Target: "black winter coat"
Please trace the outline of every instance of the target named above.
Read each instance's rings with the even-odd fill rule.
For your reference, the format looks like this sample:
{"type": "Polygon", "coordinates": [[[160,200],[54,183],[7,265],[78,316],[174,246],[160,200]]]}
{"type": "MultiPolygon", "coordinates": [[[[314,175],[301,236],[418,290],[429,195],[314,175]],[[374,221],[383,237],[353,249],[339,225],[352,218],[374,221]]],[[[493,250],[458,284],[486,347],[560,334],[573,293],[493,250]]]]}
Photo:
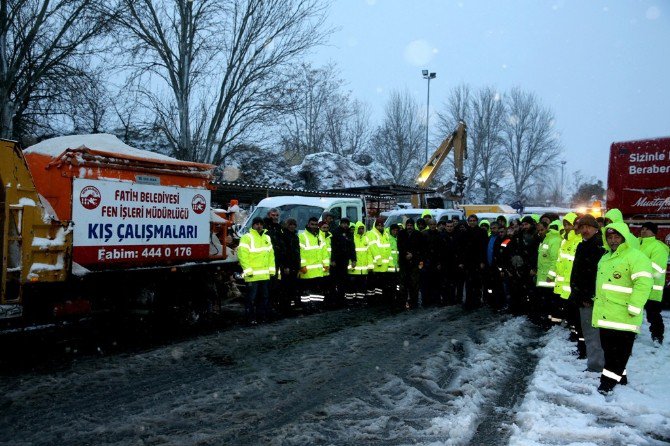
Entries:
{"type": "Polygon", "coordinates": [[[419,263],[423,261],[424,251],[424,238],[422,233],[416,230],[412,231],[411,234],[405,229],[399,232],[398,237],[399,263],[401,269],[405,269],[409,268],[418,267],[419,263]],[[412,259],[407,261],[406,257],[407,253],[412,253],[412,259]]]}
{"type": "Polygon", "coordinates": [[[356,252],[353,237],[348,229],[343,231],[340,225],[331,231],[332,235],[331,242],[331,261],[335,263],[337,267],[347,267],[350,261],[356,261],[356,252]]]}
{"type": "Polygon", "coordinates": [[[295,233],[285,229],[280,233],[279,242],[279,250],[275,249],[276,262],[282,273],[285,268],[289,269],[291,273],[297,273],[300,268],[300,250],[297,230],[295,233]]]}
{"type": "Polygon", "coordinates": [[[469,227],[463,232],[459,232],[458,235],[457,241],[459,256],[459,262],[467,268],[476,267],[478,270],[481,263],[486,263],[486,250],[488,239],[486,231],[479,227],[469,227]]]}
{"type": "Polygon", "coordinates": [[[584,240],[577,245],[570,281],[571,292],[570,299],[583,307],[585,302],[592,304],[595,293],[596,278],[598,263],[605,251],[600,233],[597,233],[588,240],[584,240]]]}

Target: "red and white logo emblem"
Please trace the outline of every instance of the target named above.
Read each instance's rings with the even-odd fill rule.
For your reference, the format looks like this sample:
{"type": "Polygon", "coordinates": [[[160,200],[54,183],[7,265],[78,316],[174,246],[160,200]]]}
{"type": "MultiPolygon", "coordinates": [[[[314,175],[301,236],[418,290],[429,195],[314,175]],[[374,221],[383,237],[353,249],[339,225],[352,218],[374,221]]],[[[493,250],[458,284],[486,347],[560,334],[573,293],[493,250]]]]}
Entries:
{"type": "Polygon", "coordinates": [[[198,194],[193,197],[192,203],[192,207],[193,211],[197,214],[202,214],[205,210],[207,205],[206,200],[204,196],[200,194],[198,194]]]}
{"type": "Polygon", "coordinates": [[[80,195],[80,202],[82,206],[86,209],[91,210],[97,208],[101,201],[101,193],[96,187],[92,186],[86,186],[81,190],[80,195]]]}

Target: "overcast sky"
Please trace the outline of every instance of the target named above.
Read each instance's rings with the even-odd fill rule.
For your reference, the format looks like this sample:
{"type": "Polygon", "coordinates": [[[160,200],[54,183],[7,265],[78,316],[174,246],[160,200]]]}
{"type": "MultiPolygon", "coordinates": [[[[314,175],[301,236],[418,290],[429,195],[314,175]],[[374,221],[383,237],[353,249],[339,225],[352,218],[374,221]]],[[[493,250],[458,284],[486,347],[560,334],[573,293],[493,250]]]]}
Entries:
{"type": "Polygon", "coordinates": [[[373,124],[379,124],[390,91],[408,88],[422,107],[426,104],[427,83],[420,71],[425,68],[438,74],[430,85],[431,130],[435,139],[445,137],[435,133],[437,120],[434,113],[443,109],[449,91],[463,82],[477,89],[490,84],[503,92],[515,86],[534,93],[555,113],[557,130],[564,148],[566,184],[575,170],[606,181],[609,147],[612,142],[670,135],[670,0],[415,0],[336,0],[331,6],[330,23],[339,28],[331,37],[329,46],[321,49],[313,58],[316,66],[335,61],[354,96],[371,106],[373,124]]]}

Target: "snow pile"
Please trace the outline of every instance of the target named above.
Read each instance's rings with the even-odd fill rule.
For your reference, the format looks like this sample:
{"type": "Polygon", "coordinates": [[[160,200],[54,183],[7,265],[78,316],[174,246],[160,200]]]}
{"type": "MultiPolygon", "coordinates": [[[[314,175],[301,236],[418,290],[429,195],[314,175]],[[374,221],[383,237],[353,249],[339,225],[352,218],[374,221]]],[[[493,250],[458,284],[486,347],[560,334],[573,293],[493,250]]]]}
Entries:
{"type": "MultiPolygon", "coordinates": [[[[637,338],[627,368],[629,382],[628,386],[617,386],[612,396],[604,397],[597,392],[600,374],[585,372],[586,362],[571,354],[575,349],[574,344],[566,341],[567,331],[555,327],[544,336],[548,344],[538,352],[541,357],[525,398],[518,410],[512,438],[510,444],[536,445],[559,444],[611,445],[616,444],[667,444],[670,440],[670,347],[667,343],[660,348],[652,345],[647,325],[643,323],[642,332],[637,338]]],[[[670,316],[663,313],[666,330],[670,325],[670,316]]]]}
{"type": "Polygon", "coordinates": [[[178,161],[177,159],[153,152],[134,148],[124,143],[114,135],[102,133],[99,134],[70,135],[47,139],[25,149],[24,153],[28,154],[33,153],[55,157],[61,155],[65,150],[70,149],[88,148],[88,149],[142,158],[169,161],[178,161]]]}
{"type": "Polygon", "coordinates": [[[295,179],[295,186],[308,189],[326,189],[353,187],[393,183],[392,178],[386,169],[377,163],[373,163],[368,166],[361,166],[349,158],[329,152],[322,152],[306,156],[301,164],[291,168],[291,174],[295,179]]]}

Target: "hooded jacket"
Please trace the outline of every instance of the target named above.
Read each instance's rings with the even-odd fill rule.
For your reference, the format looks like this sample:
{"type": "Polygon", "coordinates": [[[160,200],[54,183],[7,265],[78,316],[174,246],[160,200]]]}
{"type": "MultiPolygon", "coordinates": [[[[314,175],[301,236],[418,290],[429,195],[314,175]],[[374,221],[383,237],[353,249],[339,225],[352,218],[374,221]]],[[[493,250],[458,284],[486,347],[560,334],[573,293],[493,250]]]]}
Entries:
{"type": "Polygon", "coordinates": [[[369,268],[370,270],[369,251],[369,243],[365,233],[361,234],[357,233],[360,227],[366,228],[361,221],[355,223],[354,232],[354,242],[356,254],[356,266],[354,267],[349,266],[349,274],[356,275],[367,275],[369,268]]]}
{"type": "Polygon", "coordinates": [[[593,327],[639,333],[643,315],[642,311],[652,289],[653,283],[651,260],[638,249],[637,241],[632,235],[627,225],[621,221],[607,225],[606,229],[612,228],[621,234],[625,240],[613,253],[604,238],[604,246],[606,252],[600,260],[598,265],[592,323],[593,327]]]}
{"type": "Polygon", "coordinates": [[[390,235],[385,231],[381,234],[376,227],[374,227],[365,234],[368,241],[368,249],[369,261],[372,265],[372,271],[376,273],[387,272],[390,262],[391,254],[390,235]]]}
{"type": "Polygon", "coordinates": [[[312,234],[308,229],[299,234],[300,255],[301,261],[301,268],[306,268],[307,272],[298,274],[300,279],[311,279],[323,277],[324,273],[324,260],[327,254],[324,243],[319,236],[320,230],[316,235],[312,234]]]}
{"type": "MultiPolygon", "coordinates": [[[[571,291],[570,286],[570,278],[577,246],[582,240],[581,235],[577,234],[572,229],[561,243],[558,258],[556,264],[556,284],[554,288],[554,293],[559,294],[564,299],[568,299],[571,291]]],[[[570,212],[564,216],[563,220],[567,220],[569,223],[574,224],[577,214],[570,212]]]]}
{"type": "Polygon", "coordinates": [[[388,272],[394,273],[399,272],[399,258],[398,241],[397,236],[395,237],[391,234],[389,228],[385,228],[388,235],[390,248],[390,261],[388,269],[388,272]]]}
{"type": "Polygon", "coordinates": [[[646,256],[650,258],[652,265],[652,273],[654,281],[653,288],[648,300],[653,300],[658,302],[662,302],[663,292],[663,288],[665,284],[666,272],[670,248],[664,243],[653,237],[644,237],[638,239],[640,245],[640,249],[646,256]]]}
{"type": "Polygon", "coordinates": [[[606,219],[610,219],[613,223],[622,222],[624,221],[622,213],[619,209],[613,208],[609,210],[605,214],[604,218],[606,219]]]}
{"type": "Polygon", "coordinates": [[[536,280],[536,286],[546,288],[554,288],[555,284],[554,282],[556,275],[554,271],[561,244],[561,236],[557,229],[548,229],[545,238],[540,243],[538,247],[537,269],[536,280]]]}

